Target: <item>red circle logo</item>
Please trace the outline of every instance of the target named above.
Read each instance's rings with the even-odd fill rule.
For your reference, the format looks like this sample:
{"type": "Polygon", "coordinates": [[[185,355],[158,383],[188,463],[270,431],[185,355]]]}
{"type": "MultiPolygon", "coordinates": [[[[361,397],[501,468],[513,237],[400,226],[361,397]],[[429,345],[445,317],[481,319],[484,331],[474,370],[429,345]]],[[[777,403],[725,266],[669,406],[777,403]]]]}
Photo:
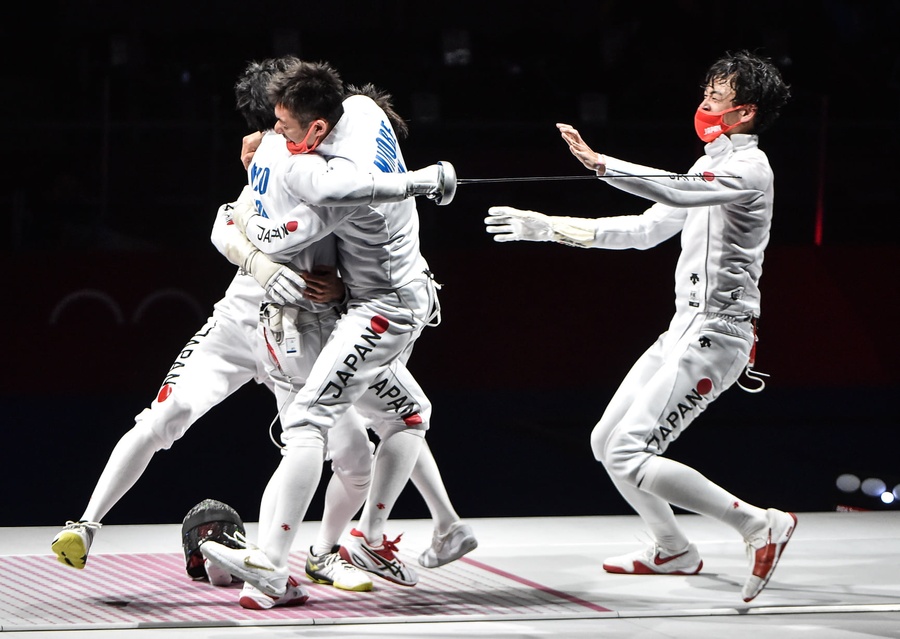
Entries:
{"type": "Polygon", "coordinates": [[[712,181],[716,178],[715,177],[714,173],[708,171],[704,171],[702,174],[704,180],[707,181],[712,181]]]}
{"type": "Polygon", "coordinates": [[[389,322],[384,316],[377,315],[372,318],[370,323],[371,327],[374,332],[379,334],[383,333],[388,330],[389,322]]]}
{"type": "Polygon", "coordinates": [[[160,403],[164,402],[171,394],[173,391],[173,387],[169,384],[165,384],[160,390],[157,397],[157,402],[160,403]]]}
{"type": "Polygon", "coordinates": [[[708,378],[703,378],[698,382],[696,387],[698,392],[702,395],[708,394],[712,389],[713,385],[712,381],[708,378]]]}
{"type": "Polygon", "coordinates": [[[299,225],[297,221],[292,220],[286,223],[285,227],[288,232],[295,232],[299,225]]]}

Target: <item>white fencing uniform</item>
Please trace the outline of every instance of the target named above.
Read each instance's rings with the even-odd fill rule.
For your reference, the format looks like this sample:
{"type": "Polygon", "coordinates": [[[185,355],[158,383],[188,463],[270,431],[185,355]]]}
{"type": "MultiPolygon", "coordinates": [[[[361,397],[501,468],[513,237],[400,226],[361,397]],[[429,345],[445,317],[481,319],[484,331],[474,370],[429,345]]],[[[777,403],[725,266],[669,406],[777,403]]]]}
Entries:
{"type": "MultiPolygon", "coordinates": [[[[270,375],[271,367],[259,320],[261,306],[266,292],[253,278],[238,271],[206,322],[188,341],[178,354],[152,403],[135,417],[135,426],[125,433],[115,447],[93,491],[81,520],[99,522],[140,477],[157,450],[170,448],[196,421],[242,386],[252,380],[266,385],[284,403],[270,375]]],[[[355,411],[349,411],[329,439],[328,450],[333,470],[344,479],[359,485],[367,484],[371,469],[371,450],[363,421],[355,411]]],[[[316,334],[307,338],[304,348],[308,350],[293,371],[294,379],[303,379],[331,330],[337,317],[333,304],[317,304],[302,299],[303,307],[315,321],[316,334]]],[[[336,251],[334,237],[324,237],[304,249],[294,260],[299,266],[311,269],[313,265],[336,265],[336,251]]]]}
{"type": "MultiPolygon", "coordinates": [[[[358,530],[351,531],[385,553],[392,579],[415,585],[418,576],[390,552],[383,529],[423,450],[423,437],[430,423],[431,403],[405,365],[415,339],[438,312],[436,288],[419,247],[419,223],[414,198],[375,206],[309,207],[298,189],[309,181],[301,176],[322,175],[324,158],[306,154],[284,157],[285,141],[272,133],[263,137],[248,170],[259,212],[246,222],[246,238],[276,262],[285,262],[314,241],[331,233],[336,238],[341,275],[348,288],[350,301],[300,389],[274,376],[277,393],[296,394],[280,413],[286,452],[281,490],[285,498],[260,546],[276,567],[286,566],[292,538],[291,532],[282,533],[276,523],[302,517],[317,478],[306,469],[319,437],[327,436],[337,420],[353,406],[366,417],[380,438],[370,492],[359,519],[358,530]]],[[[405,167],[396,136],[384,111],[370,97],[353,96],[344,100],[344,113],[316,151],[339,165],[348,163],[362,172],[404,173],[405,167]]]]}
{"type": "MultiPolygon", "coordinates": [[[[658,202],[641,215],[597,219],[593,247],[617,249],[652,247],[680,232],[682,249],[675,271],[675,313],[666,332],[649,348],[628,373],[593,432],[592,446],[595,455],[614,477],[640,487],[643,480],[644,464],[649,457],[662,453],[717,396],[735,382],[747,364],[754,338],[753,321],[760,313],[759,281],[762,269],[763,252],[768,242],[773,206],[773,175],[765,154],[758,148],[756,135],[721,136],[706,146],[706,152],[686,174],[690,176],[715,175],[737,177],[653,178],[615,177],[607,181],[610,185],[658,202]]],[[[658,169],[635,165],[606,157],[606,176],[662,174],[658,169]]]]}
{"type": "Polygon", "coordinates": [[[259,308],[265,292],[251,276],[237,273],[228,287],[222,299],[215,303],[213,313],[201,329],[188,341],[171,366],[154,401],[135,418],[139,426],[150,429],[157,441],[160,449],[168,449],[199,418],[242,386],[252,380],[273,388],[264,368],[264,345],[258,340],[259,308]]]}
{"type": "MultiPolygon", "coordinates": [[[[339,319],[332,336],[312,370],[308,381],[280,417],[286,432],[295,425],[309,424],[328,429],[347,407],[354,404],[383,428],[427,430],[430,402],[403,364],[415,339],[432,318],[437,303],[434,284],[419,248],[417,211],[413,199],[373,206],[309,207],[300,202],[292,174],[319,172],[323,158],[312,155],[285,156],[285,143],[282,137],[272,133],[265,135],[248,170],[262,216],[251,217],[246,231],[249,240],[275,261],[293,260],[297,251],[331,232],[337,240],[341,275],[350,291],[347,313],[339,319]]],[[[353,96],[344,101],[345,113],[316,152],[334,161],[350,160],[361,170],[405,171],[402,155],[384,112],[367,96],[353,96]]]]}
{"type": "MultiPolygon", "coordinates": [[[[252,277],[238,272],[206,322],[188,341],[178,354],[151,404],[135,417],[135,426],[125,433],[115,448],[97,483],[81,520],[99,522],[140,477],[156,451],[170,448],[202,416],[250,381],[263,384],[274,392],[274,385],[267,370],[269,357],[261,334],[259,311],[265,292],[252,277]]],[[[371,449],[361,452],[368,442],[363,422],[355,411],[350,411],[331,433],[327,443],[333,471],[347,481],[364,484],[371,472],[371,449]]],[[[309,351],[303,361],[311,363],[334,324],[336,313],[321,313],[321,332],[316,334],[317,340],[308,339],[305,346],[309,351]]],[[[295,370],[295,375],[304,375],[309,371],[295,370]]]]}

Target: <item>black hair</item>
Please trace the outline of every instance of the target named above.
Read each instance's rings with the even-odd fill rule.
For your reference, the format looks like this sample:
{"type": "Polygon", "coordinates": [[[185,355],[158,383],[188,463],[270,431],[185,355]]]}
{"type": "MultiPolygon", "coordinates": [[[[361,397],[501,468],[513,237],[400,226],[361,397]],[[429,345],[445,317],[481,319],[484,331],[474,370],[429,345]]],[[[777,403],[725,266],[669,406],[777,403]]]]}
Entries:
{"type": "Polygon", "coordinates": [[[345,96],[343,83],[338,72],[326,62],[308,62],[302,61],[279,73],[275,74],[268,85],[268,98],[272,104],[281,105],[293,114],[302,126],[306,126],[316,119],[321,118],[332,124],[336,123],[343,113],[342,103],[345,96]]]}
{"type": "Polygon", "coordinates": [[[781,109],[790,97],[790,87],[783,80],[780,72],[771,60],[743,50],[735,53],[729,52],[712,64],[705,76],[704,89],[717,81],[725,81],[735,90],[735,97],[733,101],[735,105],[756,105],[757,111],[754,120],[754,132],[759,133],[767,129],[777,118],[781,109]]]}
{"type": "Polygon", "coordinates": [[[272,78],[278,74],[286,71],[301,62],[297,57],[287,55],[281,57],[249,62],[240,76],[234,87],[237,108],[252,131],[264,131],[274,128],[276,121],[273,104],[270,100],[268,92],[268,85],[272,78]]]}

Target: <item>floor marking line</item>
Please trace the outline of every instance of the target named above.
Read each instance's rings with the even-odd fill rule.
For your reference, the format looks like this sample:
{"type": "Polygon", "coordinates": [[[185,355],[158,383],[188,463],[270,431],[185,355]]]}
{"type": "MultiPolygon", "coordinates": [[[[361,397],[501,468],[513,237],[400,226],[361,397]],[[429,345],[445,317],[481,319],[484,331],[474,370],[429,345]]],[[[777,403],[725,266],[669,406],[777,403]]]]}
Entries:
{"type": "Polygon", "coordinates": [[[469,564],[488,572],[501,576],[505,578],[530,587],[540,591],[566,600],[570,602],[598,612],[614,612],[613,610],[588,601],[575,596],[543,585],[533,581],[478,561],[468,557],[463,557],[459,561],[469,564]]]}

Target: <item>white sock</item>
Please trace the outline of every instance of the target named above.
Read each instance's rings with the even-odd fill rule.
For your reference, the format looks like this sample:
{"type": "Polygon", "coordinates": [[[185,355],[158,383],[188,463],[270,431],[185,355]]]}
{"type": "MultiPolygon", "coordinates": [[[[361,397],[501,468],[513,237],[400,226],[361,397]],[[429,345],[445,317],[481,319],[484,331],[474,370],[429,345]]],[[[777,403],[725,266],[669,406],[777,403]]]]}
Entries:
{"type": "Polygon", "coordinates": [[[709,480],[699,472],[685,465],[670,459],[654,455],[644,465],[645,471],[641,489],[662,498],[669,503],[723,522],[737,530],[744,538],[766,524],[766,511],[742,501],[709,480]]]}
{"type": "Polygon", "coordinates": [[[360,518],[358,528],[373,547],[381,547],[383,540],[385,524],[396,501],[405,486],[409,481],[411,472],[421,449],[421,436],[410,431],[399,431],[382,440],[376,449],[371,489],[360,518]]]}
{"type": "Polygon", "coordinates": [[[438,467],[427,441],[423,439],[418,458],[411,474],[411,480],[423,498],[429,510],[434,523],[435,531],[439,534],[445,534],[452,524],[460,520],[449,498],[438,467]]]}
{"type": "Polygon", "coordinates": [[[287,447],[274,477],[273,491],[270,496],[271,517],[263,530],[261,514],[259,538],[265,542],[258,545],[278,568],[287,567],[291,547],[296,535],[297,529],[302,522],[320,480],[324,458],[324,439],[319,446],[287,447]]]}
{"type": "Polygon", "coordinates": [[[264,548],[267,542],[266,535],[272,527],[272,522],[275,515],[275,507],[278,499],[278,495],[280,488],[280,473],[282,466],[280,463],[267,483],[263,493],[260,505],[258,528],[258,533],[256,543],[259,547],[264,548]]]}
{"type": "Polygon", "coordinates": [[[637,513],[650,530],[656,544],[665,551],[664,555],[670,556],[681,552],[687,548],[689,541],[677,522],[671,507],[667,501],[627,483],[613,479],[613,483],[625,499],[637,513]]]}
{"type": "Polygon", "coordinates": [[[368,493],[370,482],[357,477],[346,477],[334,472],[329,481],[325,496],[325,503],[321,523],[316,541],[312,548],[314,553],[319,556],[330,553],[333,547],[339,543],[340,536],[345,532],[349,523],[363,505],[368,493]]]}
{"type": "Polygon", "coordinates": [[[96,485],[81,520],[99,522],[121,498],[137,481],[142,475],[159,446],[148,431],[133,427],[122,436],[114,448],[96,485]]]}

